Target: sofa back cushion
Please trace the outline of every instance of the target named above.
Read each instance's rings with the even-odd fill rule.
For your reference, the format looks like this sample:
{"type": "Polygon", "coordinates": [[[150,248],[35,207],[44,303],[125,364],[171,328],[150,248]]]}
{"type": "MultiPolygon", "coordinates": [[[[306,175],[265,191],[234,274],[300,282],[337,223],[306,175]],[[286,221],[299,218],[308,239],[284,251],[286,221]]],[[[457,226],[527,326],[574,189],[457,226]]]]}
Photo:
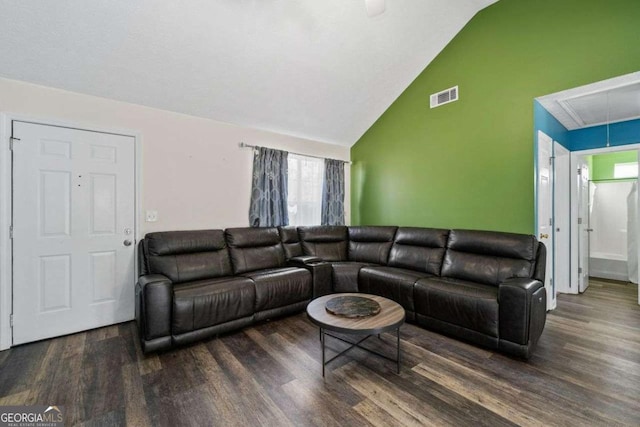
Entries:
{"type": "Polygon", "coordinates": [[[512,277],[529,278],[534,274],[538,249],[538,243],[536,238],[530,235],[485,231],[459,230],[451,230],[449,237],[445,257],[442,269],[442,276],[471,281],[484,284],[496,286],[505,280],[512,277]]]}
{"type": "Polygon", "coordinates": [[[386,265],[397,227],[393,226],[353,226],[348,228],[348,261],[365,262],[386,265]]]}
{"type": "Polygon", "coordinates": [[[231,275],[232,271],[229,255],[222,230],[195,230],[189,231],[153,232],[146,235],[144,243],[147,269],[149,274],[162,274],[168,277],[173,283],[179,283],[231,275]]]}
{"type": "Polygon", "coordinates": [[[397,230],[395,238],[390,252],[388,266],[403,268],[424,272],[435,275],[439,275],[441,270],[447,242],[449,230],[427,228],[405,227],[401,227],[397,230]]]}
{"type": "Polygon", "coordinates": [[[297,229],[295,226],[289,226],[285,227],[279,227],[278,229],[285,254],[286,259],[288,259],[299,256],[303,256],[303,251],[301,246],[297,229]]]}
{"type": "Polygon", "coordinates": [[[234,273],[239,274],[251,271],[282,267],[285,263],[285,253],[281,242],[279,233],[277,228],[230,228],[225,231],[225,237],[228,246],[234,273]]]}
{"type": "Polygon", "coordinates": [[[310,226],[308,227],[299,227],[298,230],[304,254],[316,256],[326,261],[347,261],[347,246],[348,232],[346,226],[310,226]]]}

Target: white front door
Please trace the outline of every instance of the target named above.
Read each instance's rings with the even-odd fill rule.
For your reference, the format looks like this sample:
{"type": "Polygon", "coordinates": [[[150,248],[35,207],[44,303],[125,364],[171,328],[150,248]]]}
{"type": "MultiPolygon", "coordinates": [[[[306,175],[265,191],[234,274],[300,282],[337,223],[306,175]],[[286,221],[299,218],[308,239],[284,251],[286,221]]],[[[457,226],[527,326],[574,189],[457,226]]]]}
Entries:
{"type": "Polygon", "coordinates": [[[537,235],[540,242],[544,243],[547,249],[547,259],[545,285],[547,292],[547,308],[551,309],[555,308],[555,292],[553,280],[553,263],[554,257],[553,234],[553,199],[552,190],[553,186],[552,165],[552,139],[542,132],[538,132],[537,160],[537,235]]]}
{"type": "Polygon", "coordinates": [[[589,245],[589,234],[590,230],[589,225],[590,181],[590,173],[586,156],[580,156],[578,160],[577,182],[578,196],[578,289],[581,293],[585,291],[589,285],[589,258],[590,254],[589,245]]]}
{"type": "Polygon", "coordinates": [[[134,277],[135,159],[134,138],[125,136],[15,121],[13,127],[13,309],[14,318],[13,345],[85,330],[129,320],[134,317],[134,277]]]}

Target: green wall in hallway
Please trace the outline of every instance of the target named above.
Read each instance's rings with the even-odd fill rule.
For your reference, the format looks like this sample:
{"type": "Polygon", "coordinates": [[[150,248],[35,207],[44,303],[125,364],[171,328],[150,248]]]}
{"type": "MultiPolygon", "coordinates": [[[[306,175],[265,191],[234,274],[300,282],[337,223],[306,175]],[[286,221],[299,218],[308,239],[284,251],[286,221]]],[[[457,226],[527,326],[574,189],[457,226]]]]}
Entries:
{"type": "Polygon", "coordinates": [[[640,70],[640,0],[502,0],[477,14],[363,136],[352,149],[352,224],[389,224],[455,228],[470,228],[532,233],[534,225],[533,98],[543,95],[640,70]],[[460,86],[460,101],[434,109],[429,109],[429,94],[455,86],[460,86]]]}
{"type": "Polygon", "coordinates": [[[592,155],[591,175],[590,177],[592,181],[604,180],[609,180],[614,179],[614,168],[616,163],[630,163],[637,162],[638,158],[637,151],[626,151],[592,155]]]}

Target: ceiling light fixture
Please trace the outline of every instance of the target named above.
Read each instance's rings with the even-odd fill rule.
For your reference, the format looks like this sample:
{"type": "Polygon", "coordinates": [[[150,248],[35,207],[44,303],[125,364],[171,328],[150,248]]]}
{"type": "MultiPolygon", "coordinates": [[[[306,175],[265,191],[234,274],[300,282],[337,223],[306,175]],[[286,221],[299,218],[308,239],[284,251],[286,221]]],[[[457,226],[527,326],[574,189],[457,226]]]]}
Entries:
{"type": "Polygon", "coordinates": [[[381,14],[385,11],[385,0],[365,0],[366,9],[368,17],[373,17],[377,16],[381,14]]]}

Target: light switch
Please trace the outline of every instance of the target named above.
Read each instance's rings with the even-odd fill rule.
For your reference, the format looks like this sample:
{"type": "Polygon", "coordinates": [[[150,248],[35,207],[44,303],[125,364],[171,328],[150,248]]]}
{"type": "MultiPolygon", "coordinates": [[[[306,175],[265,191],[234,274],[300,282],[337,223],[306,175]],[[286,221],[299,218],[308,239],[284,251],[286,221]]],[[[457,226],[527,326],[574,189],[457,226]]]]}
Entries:
{"type": "Polygon", "coordinates": [[[146,222],[154,222],[158,221],[158,212],[155,210],[147,210],[146,213],[146,222]]]}

